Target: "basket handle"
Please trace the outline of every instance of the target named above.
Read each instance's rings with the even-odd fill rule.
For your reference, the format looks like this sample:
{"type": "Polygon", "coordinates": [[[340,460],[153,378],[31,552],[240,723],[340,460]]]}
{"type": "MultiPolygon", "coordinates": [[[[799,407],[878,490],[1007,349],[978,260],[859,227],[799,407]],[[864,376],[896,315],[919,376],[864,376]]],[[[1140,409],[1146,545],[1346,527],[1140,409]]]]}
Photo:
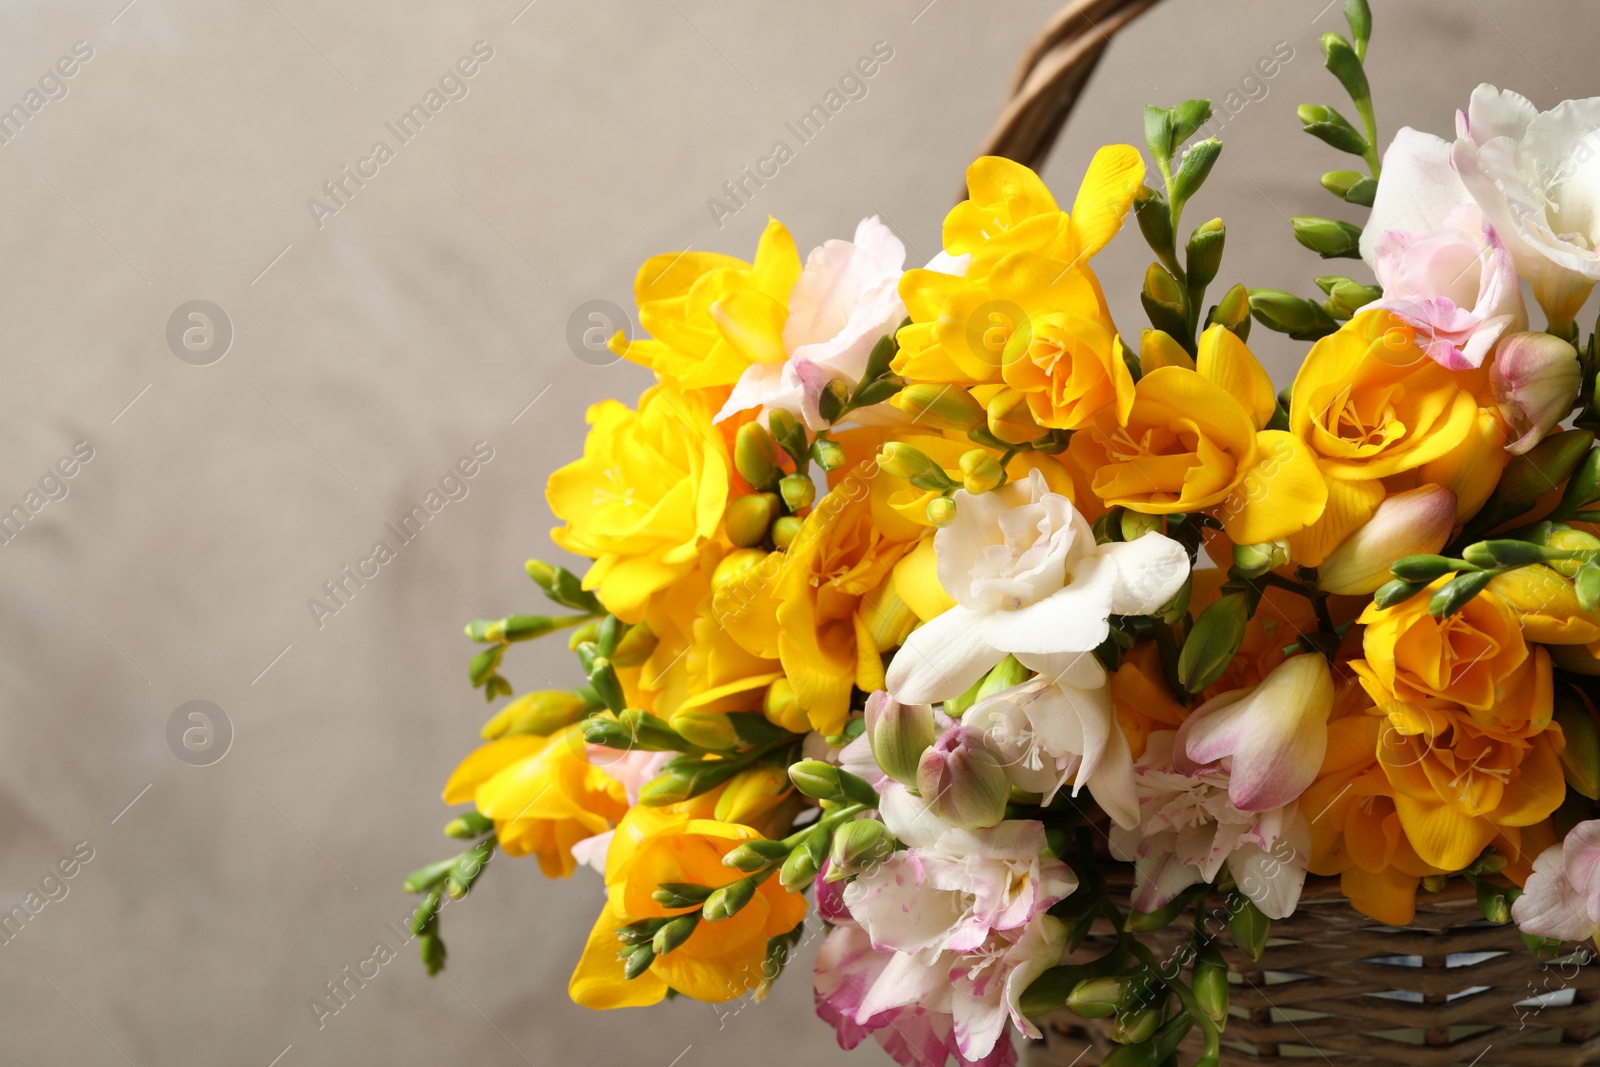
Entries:
{"type": "Polygon", "coordinates": [[[1061,129],[1114,34],[1151,7],[1159,0],[1069,0],[1026,48],[1007,88],[1005,101],[995,123],[983,141],[978,155],[999,155],[1037,169],[1049,153],[1061,129]]]}

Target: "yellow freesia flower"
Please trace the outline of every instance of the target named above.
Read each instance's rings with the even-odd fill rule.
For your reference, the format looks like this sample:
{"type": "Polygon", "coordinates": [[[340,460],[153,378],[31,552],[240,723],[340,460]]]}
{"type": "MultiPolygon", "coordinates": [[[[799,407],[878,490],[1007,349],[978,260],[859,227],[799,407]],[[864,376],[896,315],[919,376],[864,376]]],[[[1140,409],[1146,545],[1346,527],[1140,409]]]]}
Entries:
{"type": "Polygon", "coordinates": [[[1143,178],[1143,163],[1131,146],[1102,148],[1091,164],[1071,215],[1061,212],[1037,175],[1017,164],[994,158],[979,159],[968,171],[972,198],[957,206],[945,222],[945,246],[949,254],[972,257],[963,277],[932,270],[907,271],[899,288],[912,323],[899,332],[895,371],[912,380],[997,387],[976,395],[991,411],[991,430],[1006,440],[1024,440],[1040,428],[1078,429],[1105,410],[1120,417],[1131,401],[1133,386],[1101,287],[1086,263],[1119,229],[1143,178]]]}
{"type": "Polygon", "coordinates": [[[648,599],[695,569],[705,544],[718,535],[729,493],[731,463],[726,442],[710,421],[714,411],[703,394],[684,394],[660,384],[644,392],[636,412],[611,399],[590,407],[584,457],[557,470],[550,478],[545,493],[554,514],[568,524],[552,531],[552,538],[560,547],[595,560],[584,577],[584,588],[596,591],[607,608],[625,622],[641,621],[648,599]]]}
{"type": "Polygon", "coordinates": [[[1263,429],[1273,414],[1274,399],[1265,373],[1243,342],[1221,325],[1213,325],[1202,334],[1194,371],[1172,364],[1147,372],[1136,386],[1128,413],[1116,424],[1106,421],[1074,436],[1068,450],[1074,464],[1088,475],[1091,489],[1106,505],[1119,505],[1148,514],[1170,514],[1216,507],[1231,540],[1249,545],[1284,538],[1318,520],[1328,497],[1324,479],[1304,442],[1288,432],[1263,429]]]}
{"type": "Polygon", "coordinates": [[[1382,309],[1360,313],[1335,333],[1315,342],[1291,387],[1290,432],[1308,447],[1327,480],[1328,503],[1319,521],[1290,540],[1295,562],[1315,567],[1349,534],[1370,519],[1387,492],[1383,480],[1403,475],[1452,488],[1462,483],[1462,462],[1479,453],[1483,438],[1500,432],[1497,417],[1486,416],[1494,407],[1487,369],[1452,371],[1431,360],[1417,344],[1413,328],[1382,309]],[[1426,468],[1436,462],[1452,468],[1456,478],[1426,468]]]}
{"type": "Polygon", "coordinates": [[[1515,615],[1518,624],[1527,640],[1552,645],[1594,645],[1600,641],[1600,611],[1584,611],[1578,601],[1572,581],[1548,566],[1536,564],[1507,571],[1491,580],[1487,592],[1501,599],[1515,615]]]}
{"type": "Polygon", "coordinates": [[[1554,724],[1528,738],[1509,738],[1487,731],[1464,708],[1431,699],[1426,705],[1396,700],[1379,707],[1387,718],[1378,746],[1379,761],[1394,792],[1395,809],[1405,835],[1421,861],[1440,870],[1461,870],[1498,837],[1506,839],[1512,850],[1520,850],[1521,830],[1546,820],[1564,800],[1566,789],[1559,758],[1565,744],[1561,728],[1554,724]]]}
{"type": "Polygon", "coordinates": [[[681,391],[730,388],[753,362],[781,362],[787,355],[782,341],[790,293],[803,268],[791,234],[776,220],[771,218],[758,244],[754,264],[716,253],[688,251],[654,256],[642,265],[633,284],[642,329],[651,336],[630,341],[619,331],[611,340],[612,351],[655,372],[658,379],[681,391]]]}
{"type": "Polygon", "coordinates": [[[846,723],[852,686],[869,691],[883,687],[882,651],[873,638],[869,619],[874,595],[891,579],[895,565],[913,548],[923,529],[895,515],[899,527],[879,524],[872,501],[874,482],[890,480],[864,464],[839,473],[838,484],[814,506],[787,552],[774,552],[716,592],[713,606],[720,624],[752,655],[777,659],[813,729],[835,735],[846,723]],[[909,532],[912,536],[896,538],[895,532],[909,532]]]}
{"type": "Polygon", "coordinates": [[[473,803],[481,814],[493,820],[499,844],[509,856],[536,855],[546,877],[569,877],[576,865],[571,851],[573,844],[612,828],[628,809],[623,785],[588,762],[580,724],[573,724],[547,737],[525,734],[509,735],[480,746],[457,767],[444,789],[445,804],[473,803]]]}
{"type": "Polygon", "coordinates": [[[722,858],[741,843],[761,837],[747,826],[694,817],[672,810],[634,807],[617,828],[606,857],[607,900],[569,983],[569,994],[577,1004],[596,1009],[649,1005],[664,999],[669,988],[700,1001],[725,1002],[760,984],[768,939],[792,930],[803,918],[808,906],[803,896],[786,892],[775,878],[764,881],[748,904],[733,916],[716,922],[701,921],[685,942],[666,955],[656,957],[647,971],[632,980],[625,979],[616,931],[622,926],[638,920],[687,914],[694,909],[666,909],[650,895],[664,882],[686,882],[721,888],[745,875],[722,865],[722,858]]]}
{"type": "Polygon", "coordinates": [[[1070,263],[1088,260],[1110,241],[1122,224],[1142,182],[1145,167],[1138,150],[1125,144],[1099,148],[1090,165],[1069,215],[1061,210],[1038,174],[1019,163],[999,157],[981,157],[969,165],[966,176],[969,198],[950,211],[943,224],[943,248],[953,256],[971,255],[966,277],[981,279],[1005,256],[1018,251],[1040,252],[1070,263]]]}
{"type": "Polygon", "coordinates": [[[1358,620],[1365,628],[1362,635],[1364,658],[1350,663],[1374,702],[1381,705],[1394,700],[1423,703],[1433,698],[1460,705],[1486,730],[1505,737],[1526,737],[1548,727],[1553,711],[1553,685],[1548,652],[1527,644],[1516,611],[1493,592],[1485,591],[1467,602],[1459,611],[1440,619],[1428,613],[1429,596],[1449,580],[1448,575],[1435,581],[1427,591],[1383,610],[1370,603],[1358,620]]]}

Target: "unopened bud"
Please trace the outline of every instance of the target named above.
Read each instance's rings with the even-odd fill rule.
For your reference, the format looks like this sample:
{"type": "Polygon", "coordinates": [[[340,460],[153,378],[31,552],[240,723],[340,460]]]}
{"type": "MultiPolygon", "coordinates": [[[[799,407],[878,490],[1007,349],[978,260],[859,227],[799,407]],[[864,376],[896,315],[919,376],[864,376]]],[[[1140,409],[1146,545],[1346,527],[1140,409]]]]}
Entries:
{"type": "Polygon", "coordinates": [[[1085,980],[1077,984],[1068,995],[1066,1003],[1073,1012],[1084,1018],[1094,1019],[1110,1017],[1123,1009],[1132,998],[1133,983],[1128,977],[1099,977],[1085,980]]]}
{"type": "Polygon", "coordinates": [[[908,481],[917,488],[941,492],[954,488],[955,484],[944,471],[925,454],[910,444],[890,441],[884,444],[877,455],[877,463],[882,470],[891,475],[908,481]]]}
{"type": "Polygon", "coordinates": [[[820,862],[807,847],[797,847],[791,853],[780,869],[779,880],[784,889],[792,893],[801,891],[813,882],[820,868],[820,862]]]}
{"type": "Polygon", "coordinates": [[[944,528],[953,523],[956,517],[957,507],[952,499],[946,496],[938,496],[929,500],[926,509],[926,518],[929,523],[938,528],[944,528]]]}
{"type": "Polygon", "coordinates": [[[673,909],[694,907],[702,903],[711,893],[711,887],[695,883],[675,883],[660,883],[657,889],[652,892],[652,899],[664,907],[673,909]]]}
{"type": "Polygon", "coordinates": [[[1192,979],[1193,992],[1202,1009],[1212,1022],[1221,1023],[1228,1016],[1228,966],[1222,954],[1213,945],[1199,951],[1194,964],[1192,979]]]}
{"type": "Polygon", "coordinates": [[[846,458],[844,450],[837,442],[828,437],[820,436],[813,441],[811,452],[812,457],[824,471],[832,471],[843,465],[846,458]]]}
{"type": "Polygon", "coordinates": [[[1571,411],[1582,386],[1582,372],[1577,351],[1567,340],[1543,332],[1518,332],[1502,337],[1497,345],[1490,368],[1491,382],[1500,411],[1517,437],[1505,449],[1513,455],[1523,454],[1536,445],[1571,411]]]}
{"type": "Polygon", "coordinates": [[[1225,242],[1225,227],[1221,218],[1214,218],[1204,223],[1193,232],[1186,246],[1186,260],[1188,281],[1191,286],[1203,289],[1215,278],[1220,268],[1225,242]]]}
{"type": "Polygon", "coordinates": [[[762,713],[772,723],[790,732],[803,733],[810,729],[806,711],[800,704],[792,684],[785,678],[778,678],[770,685],[763,700],[762,713]]]}
{"type": "Polygon", "coordinates": [[[1161,515],[1152,515],[1124,509],[1120,516],[1120,529],[1123,541],[1133,541],[1147,533],[1162,533],[1164,523],[1161,515]]]}
{"type": "Polygon", "coordinates": [[[735,466],[741,476],[752,486],[759,490],[768,488],[780,472],[778,468],[778,446],[772,434],[759,423],[751,422],[739,428],[735,439],[734,456],[735,466]]]}
{"type": "Polygon", "coordinates": [[[1249,595],[1243,592],[1232,592],[1222,596],[1203,610],[1187,637],[1180,653],[1178,669],[1180,682],[1189,693],[1197,693],[1212,685],[1225,671],[1242,643],[1250,613],[1249,595]]]}
{"type": "Polygon", "coordinates": [[[1434,593],[1428,604],[1428,613],[1435,617],[1443,618],[1455,614],[1488,585],[1495,575],[1493,571],[1480,571],[1457,575],[1434,593]]]}
{"type": "Polygon", "coordinates": [[[645,663],[653,653],[659,641],[649,626],[643,623],[631,625],[617,643],[611,657],[613,664],[622,667],[636,667],[645,663]]]}
{"type": "Polygon", "coordinates": [[[714,810],[714,818],[721,822],[751,825],[768,813],[791,791],[791,783],[780,768],[769,766],[759,766],[736,774],[728,783],[718,798],[714,810]]]}
{"type": "Polygon", "coordinates": [[[1577,792],[1591,800],[1600,799],[1600,734],[1594,714],[1580,696],[1563,684],[1557,687],[1553,716],[1565,737],[1565,746],[1560,757],[1566,781],[1577,792]]]}
{"type": "Polygon", "coordinates": [[[997,439],[1008,444],[1022,444],[1035,440],[1044,432],[1034,419],[1026,397],[1016,389],[1007,387],[999,390],[990,398],[986,406],[988,431],[997,439]]]}
{"type": "Polygon", "coordinates": [[[1285,565],[1289,560],[1289,547],[1286,541],[1272,541],[1249,545],[1235,545],[1233,551],[1233,569],[1242,576],[1248,578],[1256,578],[1285,565]]]}
{"type": "Polygon", "coordinates": [[[986,425],[987,415],[983,406],[964,388],[953,384],[920,383],[905,387],[892,401],[893,405],[912,417],[913,422],[923,422],[934,428],[968,432],[986,425]]]}
{"type": "Polygon", "coordinates": [[[1445,546],[1456,518],[1457,498],[1452,490],[1434,485],[1428,485],[1385,497],[1369,520],[1337,546],[1318,569],[1318,584],[1322,589],[1336,594],[1369,595],[1391,577],[1391,567],[1402,558],[1436,553],[1445,546]]]}
{"type": "Polygon", "coordinates": [[[1485,919],[1492,923],[1503,925],[1510,921],[1510,906],[1503,891],[1489,882],[1479,881],[1476,885],[1476,897],[1485,919]]]}
{"type": "Polygon", "coordinates": [[[1426,581],[1412,581],[1396,578],[1381,585],[1373,594],[1373,604],[1381,610],[1403,603],[1427,588],[1430,582],[1426,581]]]}
{"type": "Polygon", "coordinates": [[[766,539],[773,519],[779,510],[779,500],[776,494],[768,492],[744,495],[730,502],[725,513],[724,525],[729,539],[734,545],[744,548],[750,548],[762,544],[766,539]]]}
{"type": "Polygon", "coordinates": [[[624,978],[630,980],[636,978],[648,970],[655,959],[655,952],[650,944],[646,943],[627,950],[623,953],[624,965],[624,978]]]}
{"type": "Polygon", "coordinates": [[[846,382],[840,378],[832,378],[825,385],[818,397],[818,412],[822,419],[830,423],[837,421],[848,409],[850,404],[850,391],[846,382]]]}
{"type": "Polygon", "coordinates": [[[747,876],[714,891],[707,899],[702,909],[703,917],[708,921],[714,922],[723,920],[736,914],[753,899],[758,885],[747,876]]]}
{"type": "Polygon", "coordinates": [[[746,873],[753,873],[785,860],[789,857],[791,850],[780,841],[756,839],[740,844],[724,856],[722,862],[724,866],[746,873]]]}
{"type": "Polygon", "coordinates": [[[1533,543],[1512,539],[1497,539],[1475,543],[1462,550],[1462,558],[1473,566],[1486,569],[1497,567],[1521,567],[1544,561],[1548,553],[1544,547],[1533,543]]]}
{"type": "Polygon", "coordinates": [[[873,870],[895,852],[893,837],[883,823],[873,819],[861,819],[846,823],[835,831],[831,850],[829,871],[826,880],[834,881],[873,870]]]}
{"type": "Polygon", "coordinates": [[[1593,612],[1600,608],[1600,561],[1591,559],[1577,570],[1573,578],[1574,590],[1580,609],[1586,612],[1593,612]]]}
{"type": "Polygon", "coordinates": [[[777,443],[793,456],[805,453],[807,439],[805,431],[799,424],[793,413],[781,408],[773,408],[767,412],[767,425],[777,443]]]}
{"type": "Polygon", "coordinates": [[[1358,256],[1361,228],[1345,221],[1309,216],[1291,217],[1295,237],[1304,246],[1318,253],[1323,258],[1352,258],[1358,256]]]}
{"type": "Polygon", "coordinates": [[[477,838],[492,831],[494,827],[493,821],[475,811],[470,811],[459,816],[446,825],[444,829],[445,835],[452,838],[468,840],[477,838]]]}
{"type": "Polygon", "coordinates": [[[878,798],[876,793],[866,781],[838,767],[820,760],[806,759],[793,764],[788,771],[790,779],[802,793],[815,799],[839,803],[856,803],[876,805],[878,798]]]}
{"type": "Polygon", "coordinates": [[[1305,131],[1337,149],[1351,154],[1362,155],[1368,147],[1365,137],[1343,116],[1333,108],[1321,105],[1304,104],[1299,107],[1297,113],[1305,131]]]}
{"type": "Polygon", "coordinates": [[[981,829],[996,825],[1003,819],[1010,794],[1010,784],[1000,760],[988,746],[982,734],[958,724],[943,735],[923,755],[918,768],[917,783],[920,794],[934,812],[947,822],[965,829],[981,829]]]}
{"type": "Polygon", "coordinates": [[[1508,463],[1495,490],[1495,499],[1503,503],[1526,508],[1552,487],[1564,483],[1580,463],[1584,462],[1594,442],[1594,434],[1586,430],[1571,429],[1547,436],[1536,445],[1508,463]]]}
{"type": "Polygon", "coordinates": [[[803,522],[798,516],[789,515],[776,519],[771,527],[771,537],[775,547],[781,550],[786,550],[793,542],[800,532],[803,522]]]}
{"type": "Polygon", "coordinates": [[[916,785],[919,764],[923,754],[937,739],[937,729],[932,708],[926,705],[910,705],[901,703],[881,689],[868,696],[865,706],[865,731],[874,759],[881,770],[891,778],[907,786],[916,785]]]}
{"type": "Polygon", "coordinates": [[[1149,1040],[1154,1034],[1161,1021],[1161,1013],[1153,1008],[1139,1008],[1118,1013],[1113,1022],[1110,1033],[1112,1040],[1122,1045],[1136,1045],[1149,1040]]]}
{"type": "Polygon", "coordinates": [[[1600,449],[1594,449],[1587,453],[1571,474],[1557,511],[1562,514],[1573,514],[1600,499],[1600,449]]]}
{"type": "Polygon", "coordinates": [[[815,485],[811,478],[802,474],[790,474],[780,480],[780,491],[785,504],[794,512],[810,507],[815,500],[816,492],[815,485]]]}
{"type": "Polygon", "coordinates": [[[1283,291],[1268,289],[1253,289],[1249,291],[1250,307],[1257,320],[1270,329],[1284,333],[1296,340],[1315,340],[1332,333],[1337,329],[1337,324],[1319,304],[1283,291]]]}
{"type": "Polygon", "coordinates": [[[662,926],[656,933],[652,941],[652,950],[658,956],[666,955],[687,941],[696,929],[700,921],[700,914],[696,911],[673,919],[662,926]]]}
{"type": "Polygon", "coordinates": [[[963,477],[963,486],[969,494],[980,495],[987,492],[1001,484],[1005,477],[1004,471],[997,459],[985,449],[973,449],[963,454],[959,462],[963,477]]]}
{"type": "Polygon", "coordinates": [[[486,741],[513,734],[529,734],[547,736],[566,726],[578,721],[591,711],[599,709],[599,703],[573,691],[554,690],[528,693],[506,705],[482,727],[481,735],[486,741]]]}
{"type": "Polygon", "coordinates": [[[1207,325],[1220,324],[1243,340],[1247,340],[1251,321],[1249,291],[1241,284],[1237,284],[1228,290],[1207,317],[1207,325]]]}

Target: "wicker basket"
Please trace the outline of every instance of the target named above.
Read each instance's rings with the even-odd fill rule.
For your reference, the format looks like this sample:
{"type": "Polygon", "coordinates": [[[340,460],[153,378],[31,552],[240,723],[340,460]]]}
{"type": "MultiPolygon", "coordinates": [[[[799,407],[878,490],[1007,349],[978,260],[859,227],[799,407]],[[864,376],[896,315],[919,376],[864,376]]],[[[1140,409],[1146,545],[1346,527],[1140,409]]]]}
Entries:
{"type": "MultiPolygon", "coordinates": [[[[1219,942],[1231,966],[1231,1015],[1223,1035],[1223,1064],[1407,1064],[1423,1067],[1600,1064],[1600,967],[1588,966],[1592,951],[1556,960],[1535,959],[1513,928],[1485,923],[1470,887],[1456,879],[1440,894],[1420,894],[1415,921],[1404,930],[1384,926],[1353,911],[1332,879],[1309,878],[1296,914],[1273,925],[1271,941],[1260,963],[1233,949],[1223,923],[1219,942]]],[[[1026,50],[1008,88],[1006,103],[980,150],[1039,168],[1114,34],[1158,0],[1072,0],[1051,20],[1026,50]]],[[[1032,1043],[1027,1056],[1032,1067],[1092,1067],[1109,1048],[1108,1023],[1088,1021],[1065,1011],[1041,1021],[1046,1039],[1032,1043]]],[[[1160,956],[1190,932],[1185,928],[1146,939],[1160,956]]],[[[1106,951],[1098,933],[1084,943],[1084,960],[1106,951]]],[[[1182,1057],[1192,1062],[1200,1048],[1195,1030],[1182,1057]]],[[[1131,871],[1122,867],[1123,885],[1131,884],[1131,871]]]]}

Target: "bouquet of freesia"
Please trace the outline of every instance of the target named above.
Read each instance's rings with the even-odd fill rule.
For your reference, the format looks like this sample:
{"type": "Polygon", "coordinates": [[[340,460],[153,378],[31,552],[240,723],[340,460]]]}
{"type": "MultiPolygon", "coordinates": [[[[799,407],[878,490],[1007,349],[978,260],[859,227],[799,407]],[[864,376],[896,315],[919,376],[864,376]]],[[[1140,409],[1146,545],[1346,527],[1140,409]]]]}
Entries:
{"type": "Polygon", "coordinates": [[[706,251],[663,254],[642,265],[634,285],[643,337],[616,336],[613,349],[656,375],[634,407],[611,399],[591,407],[583,456],[549,477],[555,544],[591,561],[582,575],[532,559],[526,571],[561,612],[471,622],[471,678],[490,701],[514,695],[501,663],[509,644],[565,630],[586,684],[514,697],[445,786],[445,802],[473,806],[446,829],[473,847],[410,876],[422,953],[431,972],[444,964],[439,907],[469,891],[493,852],[535,856],[548,877],[600,871],[605,899],[569,987],[578,1004],[601,1008],[764,995],[813,921],[816,1008],[848,1049],[870,1035],[903,1064],[1010,1064],[1034,1017],[1063,1008],[1110,1019],[1125,1063],[1163,1064],[1193,1029],[1210,1064],[1229,1014],[1227,969],[1200,912],[1220,910],[1233,945],[1259,956],[1274,921],[1294,913],[1307,875],[1337,877],[1353,909],[1395,926],[1411,921],[1418,896],[1467,879],[1490,922],[1515,922],[1536,950],[1600,930],[1600,746],[1594,680],[1600,669],[1600,452],[1593,445],[1596,338],[1580,344],[1576,316],[1600,273],[1599,100],[1540,111],[1516,94],[1480,86],[1449,141],[1405,128],[1381,156],[1365,71],[1371,15],[1351,0],[1349,38],[1330,33],[1322,47],[1360,122],[1322,105],[1299,109],[1307,131],[1364,166],[1321,177],[1343,204],[1372,209],[1368,223],[1296,218],[1295,237],[1325,258],[1365,258],[1376,278],[1318,277],[1324,299],[1222,285],[1223,221],[1180,226],[1223,146],[1193,137],[1211,114],[1204,100],[1145,110],[1146,157],[1126,144],[1098,151],[1067,211],[1030,169],[998,157],[977,159],[932,263],[905,270],[905,247],[877,217],[801,257],[788,230],[771,220],[750,262],[706,251]],[[1133,342],[1114,325],[1092,263],[1132,213],[1154,254],[1140,297],[1151,322],[1133,342]],[[1247,346],[1253,323],[1311,344],[1293,382],[1280,392],[1247,346]],[[1198,920],[1174,966],[1159,965],[1146,938],[1192,910],[1198,920]],[[1111,931],[1111,949],[1084,956],[1090,929],[1111,931]],[[1543,312],[1544,330],[1530,327],[1524,283],[1543,312]]]}

